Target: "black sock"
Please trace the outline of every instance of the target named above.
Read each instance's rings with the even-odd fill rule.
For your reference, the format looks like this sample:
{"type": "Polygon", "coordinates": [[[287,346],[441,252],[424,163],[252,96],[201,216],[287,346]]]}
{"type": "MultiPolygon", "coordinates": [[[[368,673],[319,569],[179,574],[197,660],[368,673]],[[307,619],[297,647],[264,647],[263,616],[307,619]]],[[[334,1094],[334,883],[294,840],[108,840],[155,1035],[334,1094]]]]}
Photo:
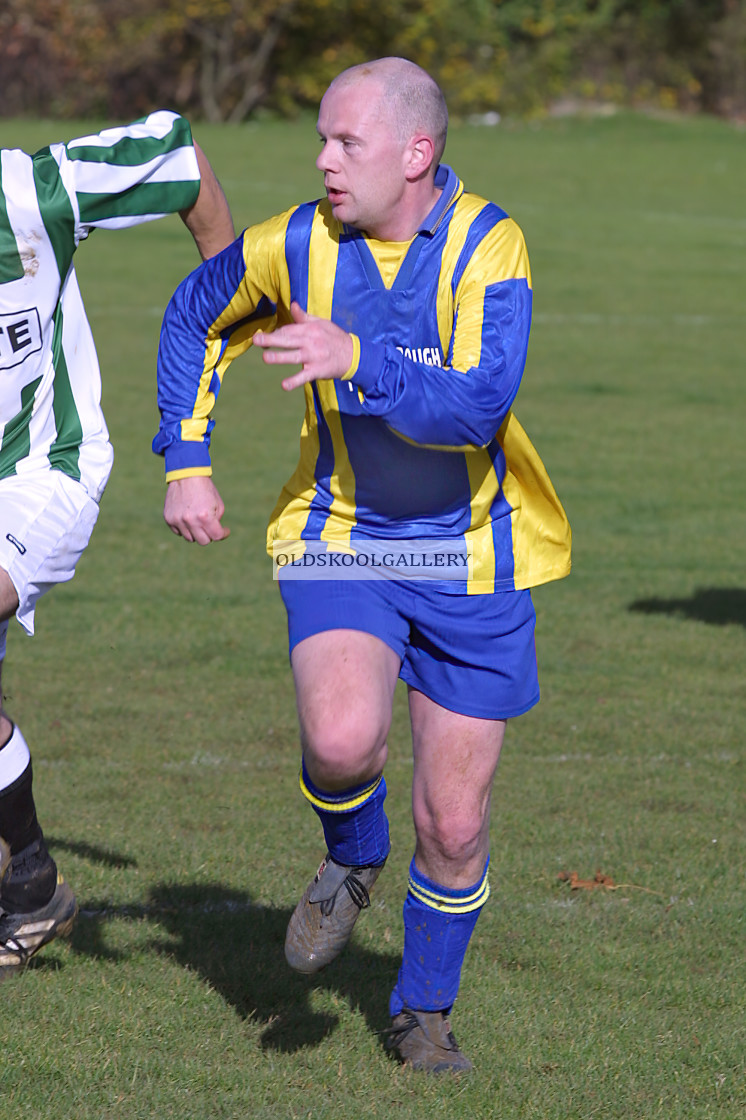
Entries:
{"type": "Polygon", "coordinates": [[[0,904],[9,910],[29,912],[44,906],[51,898],[55,891],[57,880],[56,864],[49,853],[37,817],[32,791],[32,769],[30,761],[23,774],[0,794],[0,834],[10,848],[11,862],[0,888],[0,904]]]}

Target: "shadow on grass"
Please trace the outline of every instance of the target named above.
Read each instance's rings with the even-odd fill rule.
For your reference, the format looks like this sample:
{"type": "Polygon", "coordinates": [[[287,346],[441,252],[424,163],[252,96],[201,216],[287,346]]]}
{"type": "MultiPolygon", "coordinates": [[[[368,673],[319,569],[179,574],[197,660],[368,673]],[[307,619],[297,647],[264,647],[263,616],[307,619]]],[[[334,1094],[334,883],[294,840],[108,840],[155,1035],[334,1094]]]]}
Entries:
{"type": "Polygon", "coordinates": [[[738,588],[702,588],[697,590],[688,598],[678,598],[664,599],[655,598],[638,600],[630,604],[628,610],[648,614],[667,614],[680,616],[714,625],[737,624],[746,627],[746,589],[738,588]]]}
{"type": "Polygon", "coordinates": [[[137,861],[131,857],[82,842],[73,842],[62,839],[56,836],[49,835],[45,833],[45,839],[48,847],[52,852],[59,851],[67,852],[101,865],[115,869],[120,869],[137,866],[137,861]]]}
{"type": "Polygon", "coordinates": [[[302,977],[288,968],[284,956],[284,938],[291,911],[257,905],[246,895],[216,884],[202,887],[165,885],[156,886],[143,906],[105,908],[92,902],[83,905],[70,942],[75,952],[98,959],[121,959],[122,953],[107,948],[104,928],[111,919],[151,920],[167,936],[153,938],[150,947],[203,977],[241,1016],[265,1024],[260,1043],[266,1049],[290,1052],[320,1044],[337,1026],[337,1017],[312,1010],[309,997],[313,989],[321,987],[339,994],[363,1014],[370,1029],[376,1033],[388,1026],[388,996],[397,975],[399,955],[366,950],[353,942],[329,968],[312,977],[302,977]]]}

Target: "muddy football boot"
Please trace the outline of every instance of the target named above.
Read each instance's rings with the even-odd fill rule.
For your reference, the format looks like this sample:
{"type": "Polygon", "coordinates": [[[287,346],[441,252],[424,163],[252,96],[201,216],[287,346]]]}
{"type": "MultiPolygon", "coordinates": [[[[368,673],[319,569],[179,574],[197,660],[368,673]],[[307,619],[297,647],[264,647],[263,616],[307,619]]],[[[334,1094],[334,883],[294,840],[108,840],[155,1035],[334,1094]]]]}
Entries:
{"type": "Polygon", "coordinates": [[[377,879],[384,865],[356,867],[345,866],[337,863],[327,854],[316,875],[305,892],[291,917],[286,934],[285,953],[289,965],[297,971],[309,974],[317,972],[335,959],[346,945],[361,910],[370,906],[370,890],[377,879]]]}
{"type": "Polygon", "coordinates": [[[51,898],[45,904],[31,910],[23,911],[16,909],[12,901],[3,895],[3,885],[8,883],[11,864],[10,852],[5,842],[0,839],[0,979],[21,971],[36,952],[56,937],[67,936],[71,932],[78,909],[75,895],[59,873],[51,898]]]}
{"type": "Polygon", "coordinates": [[[451,1030],[447,1015],[442,1011],[421,1011],[404,1008],[401,1013],[394,1017],[386,1038],[386,1050],[413,1069],[433,1073],[447,1073],[468,1072],[473,1068],[471,1062],[461,1051],[451,1030]]]}

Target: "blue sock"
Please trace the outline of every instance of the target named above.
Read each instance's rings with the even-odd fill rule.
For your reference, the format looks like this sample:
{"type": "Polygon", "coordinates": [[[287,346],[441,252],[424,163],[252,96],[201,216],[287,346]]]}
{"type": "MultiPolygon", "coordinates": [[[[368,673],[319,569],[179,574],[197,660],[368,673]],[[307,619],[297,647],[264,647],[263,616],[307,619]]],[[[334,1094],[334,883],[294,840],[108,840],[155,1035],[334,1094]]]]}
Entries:
{"type": "Polygon", "coordinates": [[[386,791],[386,784],[382,774],[359,786],[332,793],[321,790],[310,781],[304,762],[301,769],[300,786],[305,797],[309,800],[321,821],[328,851],[333,861],[348,866],[382,865],[390,849],[388,821],[383,808],[386,791]]]}
{"type": "Polygon", "coordinates": [[[405,928],[403,957],[397,983],[390,997],[390,1015],[395,1016],[405,1007],[423,1011],[450,1010],[457,996],[464,957],[480,911],[489,896],[488,859],[481,879],[474,886],[464,889],[453,889],[442,886],[425,877],[416,867],[413,859],[410,866],[409,888],[403,910],[405,928]]]}

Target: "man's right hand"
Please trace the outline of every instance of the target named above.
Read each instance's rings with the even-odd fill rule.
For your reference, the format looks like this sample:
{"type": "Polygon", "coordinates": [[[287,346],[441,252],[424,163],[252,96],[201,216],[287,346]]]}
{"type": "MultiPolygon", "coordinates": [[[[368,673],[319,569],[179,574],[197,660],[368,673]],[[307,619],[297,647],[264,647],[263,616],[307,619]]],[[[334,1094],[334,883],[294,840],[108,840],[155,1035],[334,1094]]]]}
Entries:
{"type": "Polygon", "coordinates": [[[173,532],[186,540],[203,546],[228,537],[231,531],[220,523],[225,511],[224,503],[210,476],[193,476],[169,482],[167,489],[164,510],[164,518],[173,532]]]}

